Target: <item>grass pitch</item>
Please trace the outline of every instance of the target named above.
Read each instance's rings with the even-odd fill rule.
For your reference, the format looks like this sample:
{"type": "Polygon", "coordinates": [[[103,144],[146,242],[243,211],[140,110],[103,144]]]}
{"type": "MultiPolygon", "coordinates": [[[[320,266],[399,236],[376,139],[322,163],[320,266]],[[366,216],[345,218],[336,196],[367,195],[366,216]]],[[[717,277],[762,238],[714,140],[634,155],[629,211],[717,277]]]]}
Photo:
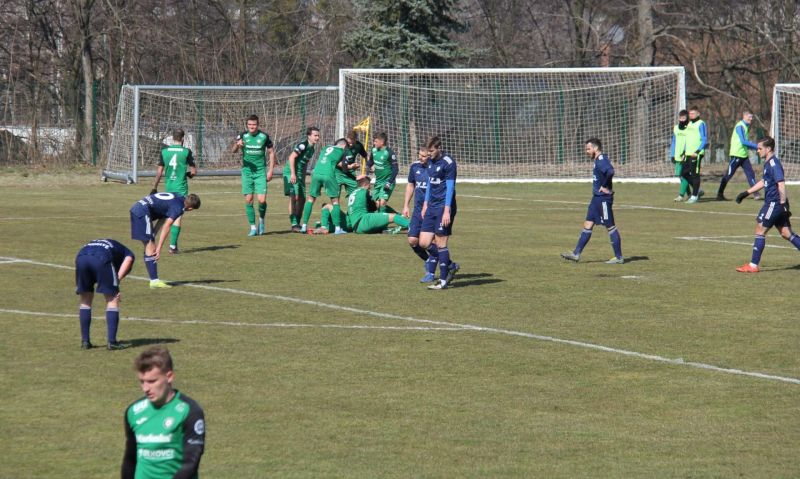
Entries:
{"type": "MultiPolygon", "coordinates": [[[[617,184],[615,213],[629,264],[604,265],[612,254],[605,229],[597,228],[579,264],[563,263],[558,253],[574,248],[590,195],[588,184],[459,185],[459,209],[450,251],[463,268],[451,290],[430,292],[417,282],[423,269],[401,235],[307,237],[288,233],[286,205],[277,181],[270,184],[267,236],[249,238],[237,180],[198,180],[190,187],[203,198],[202,209],[186,214],[180,256],[164,255],[158,265],[162,279],[178,282],[174,289],[151,291],[143,279],[142,245],[129,239],[128,209],[150,188],[82,180],[52,182],[4,178],[0,208],[0,351],[3,406],[0,410],[0,477],[108,477],[117,475],[123,448],[123,410],[141,394],[131,366],[134,356],[149,344],[166,343],[176,359],[176,385],[205,407],[208,435],[202,477],[797,477],[800,440],[800,317],[797,313],[800,254],[772,231],[759,275],[737,274],[733,268],[749,260],[757,201],[674,204],[676,185],[617,184]],[[137,346],[126,351],[81,350],[72,266],[76,252],[86,241],[100,237],[118,238],[138,254],[132,275],[122,283],[120,338],[137,346]]],[[[92,339],[96,345],[106,342],[102,298],[95,299],[92,339]]],[[[799,187],[789,187],[789,197],[800,197],[799,187]]],[[[400,190],[391,203],[398,208],[403,198],[400,190]]],[[[730,184],[729,197],[744,185],[730,184]]]]}

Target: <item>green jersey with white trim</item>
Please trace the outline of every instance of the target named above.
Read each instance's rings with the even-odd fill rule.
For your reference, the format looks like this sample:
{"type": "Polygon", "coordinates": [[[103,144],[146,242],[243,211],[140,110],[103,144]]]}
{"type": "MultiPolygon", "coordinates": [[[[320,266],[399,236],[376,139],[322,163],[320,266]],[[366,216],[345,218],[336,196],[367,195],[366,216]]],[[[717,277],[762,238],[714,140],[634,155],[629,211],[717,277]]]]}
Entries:
{"type": "Polygon", "coordinates": [[[365,188],[359,187],[348,196],[348,210],[347,214],[348,226],[354,229],[363,216],[369,213],[368,200],[369,202],[369,191],[365,188]]]}
{"type": "Polygon", "coordinates": [[[180,145],[173,145],[162,149],[160,158],[158,165],[164,167],[165,187],[165,191],[175,193],[179,193],[185,196],[188,192],[188,183],[186,174],[189,166],[195,166],[194,160],[191,150],[180,145]]]}
{"type": "Polygon", "coordinates": [[[321,178],[334,178],[334,173],[345,154],[345,150],[344,148],[332,145],[325,148],[321,153],[317,161],[313,171],[313,176],[321,178]]]}
{"type": "Polygon", "coordinates": [[[203,452],[205,437],[205,427],[203,411],[195,401],[175,390],[175,396],[160,408],[156,408],[147,398],[140,399],[128,407],[125,414],[126,452],[122,470],[124,477],[131,477],[131,467],[135,467],[135,479],[150,479],[171,478],[179,472],[194,472],[186,477],[196,477],[200,456],[203,452]]]}
{"type": "MultiPolygon", "coordinates": [[[[297,155],[295,159],[295,174],[298,179],[302,179],[304,181],[307,165],[313,156],[315,151],[314,146],[307,141],[309,140],[303,140],[295,145],[291,151],[297,155]]],[[[284,166],[283,175],[287,177],[291,177],[290,164],[288,160],[287,160],[284,166]]]]}
{"type": "Polygon", "coordinates": [[[266,150],[274,147],[273,143],[268,134],[265,133],[258,129],[254,136],[247,132],[242,133],[236,138],[243,141],[243,166],[255,170],[265,170],[266,166],[266,150]]]}

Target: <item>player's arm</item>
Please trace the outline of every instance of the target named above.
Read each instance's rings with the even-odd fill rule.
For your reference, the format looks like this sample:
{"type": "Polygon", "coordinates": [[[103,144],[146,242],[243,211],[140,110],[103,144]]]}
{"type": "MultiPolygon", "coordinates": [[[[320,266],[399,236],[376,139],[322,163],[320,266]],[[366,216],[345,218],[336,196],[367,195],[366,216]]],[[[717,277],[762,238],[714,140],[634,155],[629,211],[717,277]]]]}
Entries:
{"type": "Polygon", "coordinates": [[[136,439],[127,419],[127,409],[124,419],[124,421],[126,440],[125,447],[121,469],[121,479],[134,479],[137,459],[136,439]]]}
{"type": "Polygon", "coordinates": [[[676,136],[673,131],[672,139],[671,137],[670,155],[670,159],[674,164],[675,160],[676,136]]]}
{"type": "Polygon", "coordinates": [[[190,411],[183,424],[183,431],[184,435],[183,446],[183,460],[180,468],[173,477],[173,479],[190,479],[196,477],[199,467],[201,457],[204,451],[205,427],[203,411],[196,403],[190,402],[190,411]]]}
{"type": "Polygon", "coordinates": [[[389,180],[384,185],[384,190],[389,191],[396,182],[396,178],[399,172],[398,162],[395,154],[390,148],[389,151],[390,164],[391,172],[391,176],[389,180]]]}
{"type": "Polygon", "coordinates": [[[409,170],[407,181],[407,185],[405,190],[403,212],[402,211],[403,216],[409,218],[410,216],[409,204],[414,192],[415,186],[414,169],[412,166],[409,170]]]}
{"type": "Polygon", "coordinates": [[[232,153],[236,153],[241,150],[244,144],[243,141],[243,134],[239,134],[236,139],[232,147],[231,151],[232,153]]]}
{"type": "Polygon", "coordinates": [[[197,170],[193,155],[191,149],[188,149],[187,164],[190,168],[188,176],[189,178],[193,178],[197,174],[197,170]]]}
{"type": "Polygon", "coordinates": [[[163,175],[164,169],[165,164],[164,164],[163,156],[158,159],[158,165],[156,174],[152,190],[151,190],[150,194],[156,194],[160,180],[163,175]]]}
{"type": "Polygon", "coordinates": [[[368,152],[366,167],[368,171],[373,171],[374,164],[374,160],[373,155],[371,149],[369,153],[368,152]]]}
{"type": "Polygon", "coordinates": [[[268,151],[268,159],[269,157],[268,164],[267,177],[267,181],[271,180],[273,176],[276,163],[276,157],[274,147],[269,147],[267,151],[268,151]]]}
{"type": "Polygon", "coordinates": [[[296,171],[296,160],[299,154],[293,150],[288,159],[290,170],[290,183],[294,184],[297,182],[296,171]]]}
{"type": "MultiPolygon", "coordinates": [[[[763,178],[745,191],[738,194],[736,198],[736,203],[741,203],[743,199],[756,192],[761,190],[764,186],[763,178]]],[[[784,190],[784,194],[783,198],[785,198],[785,188],[784,190]]]]}
{"type": "Polygon", "coordinates": [[[132,252],[128,251],[126,254],[125,258],[119,268],[118,273],[118,281],[124,279],[131,270],[133,264],[135,260],[135,257],[132,252]]]}
{"type": "Polygon", "coordinates": [[[708,146],[707,127],[705,123],[706,122],[702,122],[700,126],[699,131],[701,138],[700,146],[696,152],[697,155],[708,146]]]}
{"type": "Polygon", "coordinates": [[[160,230],[159,235],[159,240],[154,254],[156,262],[160,257],[160,252],[167,237],[169,233],[170,229],[176,218],[167,217],[160,230]]]}
{"type": "Polygon", "coordinates": [[[448,159],[445,174],[445,183],[446,187],[445,204],[442,217],[442,223],[445,227],[449,226],[451,218],[450,217],[451,209],[455,196],[455,186],[457,173],[457,169],[455,161],[451,159],[448,159]]]}
{"type": "Polygon", "coordinates": [[[743,127],[739,124],[735,129],[741,143],[745,146],[750,149],[757,150],[757,145],[749,141],[745,136],[743,127]]]}

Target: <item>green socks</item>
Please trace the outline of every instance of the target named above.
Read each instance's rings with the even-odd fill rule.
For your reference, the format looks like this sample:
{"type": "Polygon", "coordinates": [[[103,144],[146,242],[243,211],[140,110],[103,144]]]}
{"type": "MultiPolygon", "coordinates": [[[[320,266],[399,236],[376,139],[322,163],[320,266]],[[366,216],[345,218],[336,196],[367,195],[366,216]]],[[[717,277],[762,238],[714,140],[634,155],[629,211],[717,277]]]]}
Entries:
{"type": "Polygon", "coordinates": [[[393,222],[399,226],[407,228],[409,225],[409,219],[408,219],[403,216],[399,214],[395,214],[393,222]]]}
{"type": "Polygon", "coordinates": [[[265,216],[267,209],[267,204],[266,202],[264,203],[259,203],[258,205],[259,217],[263,220],[265,216]]]}
{"type": "Polygon", "coordinates": [[[246,204],[245,207],[247,218],[250,225],[255,225],[256,223],[255,211],[253,205],[251,204],[246,204]]]}
{"type": "Polygon", "coordinates": [[[310,218],[313,205],[314,204],[310,202],[306,202],[303,212],[302,222],[301,224],[307,225],[308,223],[309,218],[310,218]]]}
{"type": "Polygon", "coordinates": [[[680,187],[679,194],[680,196],[684,196],[687,192],[689,184],[687,180],[683,177],[681,177],[680,180],[680,187]]]}
{"type": "Polygon", "coordinates": [[[178,236],[179,238],[181,227],[173,224],[170,228],[170,246],[174,248],[177,248],[178,240],[178,236]]]}
{"type": "MultiPolygon", "coordinates": [[[[341,210],[340,205],[337,203],[332,205],[332,218],[333,224],[335,228],[339,228],[341,225],[341,210]]],[[[325,224],[324,221],[323,224],[325,224]]]]}

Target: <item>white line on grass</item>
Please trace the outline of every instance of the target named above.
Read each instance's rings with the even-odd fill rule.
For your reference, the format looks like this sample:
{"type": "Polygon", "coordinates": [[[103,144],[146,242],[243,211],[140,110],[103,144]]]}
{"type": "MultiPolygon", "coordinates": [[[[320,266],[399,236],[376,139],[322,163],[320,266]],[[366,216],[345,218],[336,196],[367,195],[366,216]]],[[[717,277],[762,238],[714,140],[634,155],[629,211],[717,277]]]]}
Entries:
{"type": "MultiPolygon", "coordinates": [[[[285,296],[197,284],[186,283],[182,286],[247,296],[256,297],[312,306],[327,309],[346,312],[380,318],[405,321],[447,327],[461,328],[468,330],[532,339],[600,351],[673,365],[683,366],[723,373],[796,384],[800,385],[800,379],[732,368],[727,368],[705,363],[686,361],[682,358],[669,358],[657,355],[627,350],[596,344],[518,331],[467,324],[430,320],[373,311],[310,300],[285,296]]],[[[12,257],[0,257],[0,260],[15,260],[22,263],[72,270],[72,267],[12,257]]],[[[140,280],[149,280],[143,277],[129,276],[129,278],[140,280]]]]}
{"type": "MultiPolygon", "coordinates": [[[[246,327],[287,328],[315,328],[338,329],[377,330],[408,331],[467,331],[467,329],[460,327],[434,327],[412,326],[383,326],[361,325],[322,324],[268,323],[254,323],[223,321],[191,320],[174,320],[154,318],[122,317],[121,319],[125,321],[195,325],[195,324],[246,327]]],[[[74,318],[76,314],[52,313],[0,308],[0,313],[5,313],[45,317],[74,318]]]]}
{"type": "MultiPolygon", "coordinates": [[[[732,241],[721,239],[726,237],[675,237],[675,239],[691,241],[699,241],[720,243],[740,245],[752,246],[753,242],[737,241],[732,241]]],[[[795,249],[794,247],[790,247],[778,245],[765,244],[765,248],[788,249],[795,249]]],[[[744,238],[749,238],[747,237],[741,237],[744,238]]]]}
{"type": "MultiPolygon", "coordinates": [[[[674,208],[658,207],[646,205],[634,205],[616,204],[615,207],[619,209],[638,209],[673,212],[696,214],[706,214],[732,216],[753,216],[753,213],[740,213],[730,212],[710,211],[694,209],[686,209],[674,208]]],[[[474,195],[459,195],[459,197],[505,201],[523,201],[539,203],[573,204],[580,205],[585,205],[589,203],[585,201],[580,202],[576,201],[552,200],[521,198],[516,198],[498,197],[474,195]]]]}

